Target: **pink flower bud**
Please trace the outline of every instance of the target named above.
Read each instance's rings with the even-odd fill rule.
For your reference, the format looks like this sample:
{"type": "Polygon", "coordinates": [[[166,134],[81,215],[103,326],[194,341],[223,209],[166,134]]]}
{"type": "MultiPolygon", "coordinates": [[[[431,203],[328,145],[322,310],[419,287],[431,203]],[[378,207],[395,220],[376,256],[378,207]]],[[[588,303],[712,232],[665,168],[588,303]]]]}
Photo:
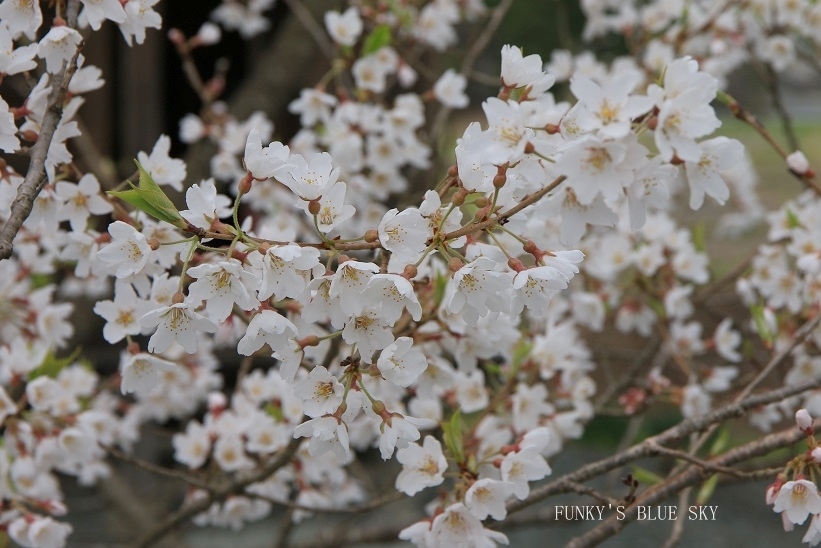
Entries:
{"type": "Polygon", "coordinates": [[[811,452],[811,456],[814,462],[819,463],[821,463],[821,447],[815,447],[811,452]]]}
{"type": "Polygon", "coordinates": [[[811,430],[813,424],[813,420],[807,410],[802,408],[797,411],[795,415],[796,423],[799,429],[803,431],[811,430]]]}

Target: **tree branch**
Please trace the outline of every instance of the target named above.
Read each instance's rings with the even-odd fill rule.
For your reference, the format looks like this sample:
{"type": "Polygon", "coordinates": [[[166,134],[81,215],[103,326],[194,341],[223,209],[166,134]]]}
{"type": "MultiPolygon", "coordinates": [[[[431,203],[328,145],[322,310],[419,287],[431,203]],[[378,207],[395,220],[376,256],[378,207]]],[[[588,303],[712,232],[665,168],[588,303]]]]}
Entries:
{"type": "MultiPolygon", "coordinates": [[[[484,29],[471,46],[464,58],[460,70],[460,74],[466,78],[470,76],[473,71],[473,67],[495,33],[514,0],[503,0],[494,8],[484,29]]],[[[442,105],[435,115],[434,120],[431,126],[430,138],[432,139],[441,134],[445,124],[452,110],[448,107],[442,105]]]]}
{"type": "MultiPolygon", "coordinates": [[[[751,396],[738,403],[730,403],[702,417],[688,419],[617,454],[581,467],[577,470],[551,482],[531,490],[530,494],[525,500],[509,502],[507,506],[509,514],[526,508],[551,496],[574,491],[569,483],[580,483],[601,475],[640,458],[653,455],[655,445],[666,445],[680,440],[693,433],[702,431],[712,425],[729,419],[744,416],[746,412],[759,406],[783,400],[789,397],[821,386],[821,375],[812,380],[795,386],[791,386],[751,396]]],[[[690,468],[698,474],[701,470],[690,468]]]]}
{"type": "Polygon", "coordinates": [[[283,0],[302,25],[312,37],[314,41],[328,60],[333,61],[336,56],[336,53],[333,45],[325,34],[324,28],[318,23],[310,11],[302,4],[302,0],[283,0]]]}
{"type": "MultiPolygon", "coordinates": [[[[31,160],[24,180],[18,189],[16,197],[11,206],[10,214],[0,233],[0,260],[11,258],[13,250],[13,240],[30,214],[36,199],[47,181],[45,164],[50,146],[61,120],[69,83],[77,68],[77,61],[83,44],[81,41],[69,62],[64,64],[61,70],[52,76],[51,81],[52,88],[48,98],[47,109],[42,121],[38,137],[30,152],[31,160]]],[[[67,10],[68,26],[76,29],[79,0],[69,0],[67,10]]]]}
{"type": "Polygon", "coordinates": [[[205,497],[181,508],[169,516],[135,542],[135,547],[146,548],[152,546],[159,540],[186,520],[208,509],[212,503],[221,501],[233,494],[242,492],[244,488],[267,478],[281,468],[289,464],[300,444],[300,440],[294,439],[282,453],[260,469],[237,477],[227,482],[224,486],[212,488],[205,497]]]}
{"type": "MultiPolygon", "coordinates": [[[[645,506],[657,503],[702,480],[701,471],[696,468],[690,468],[684,472],[662,483],[650,488],[636,499],[635,503],[623,510],[622,514],[610,518],[583,535],[577,537],[567,544],[567,548],[581,548],[596,545],[618,533],[628,524],[637,519],[639,506],[645,506]]],[[[804,433],[793,426],[785,431],[769,435],[760,440],[754,441],[729,451],[709,462],[717,466],[726,467],[759,456],[764,455],[776,449],[787,447],[806,437],[804,433]]],[[[815,425],[816,430],[821,426],[821,422],[815,425]]]]}

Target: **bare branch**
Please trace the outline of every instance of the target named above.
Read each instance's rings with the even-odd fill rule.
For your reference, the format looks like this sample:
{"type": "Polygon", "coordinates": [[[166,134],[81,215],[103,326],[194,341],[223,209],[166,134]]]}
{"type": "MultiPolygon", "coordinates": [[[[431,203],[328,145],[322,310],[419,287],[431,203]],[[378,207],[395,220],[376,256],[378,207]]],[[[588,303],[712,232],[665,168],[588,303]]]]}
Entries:
{"type": "Polygon", "coordinates": [[[783,130],[788,144],[792,151],[800,150],[800,145],[793,129],[792,120],[783,103],[777,75],[771,65],[767,64],[765,68],[765,72],[767,85],[773,106],[778,116],[781,121],[783,130]]]}
{"type": "Polygon", "coordinates": [[[299,446],[301,440],[294,439],[283,452],[258,470],[238,476],[221,487],[211,489],[205,497],[181,508],[169,516],[135,542],[134,547],[148,548],[188,519],[208,509],[212,503],[221,501],[233,494],[242,492],[247,486],[264,480],[281,468],[290,463],[292,458],[299,446]]]}
{"type": "MultiPolygon", "coordinates": [[[[16,197],[11,206],[10,214],[0,233],[0,260],[11,258],[13,250],[13,240],[30,214],[37,197],[47,182],[45,164],[50,146],[61,120],[69,83],[77,68],[77,60],[83,45],[82,40],[71,58],[60,71],[52,76],[51,83],[52,88],[48,98],[47,109],[42,121],[38,137],[30,152],[31,160],[24,180],[18,189],[16,197]]],[[[79,0],[69,0],[67,11],[69,27],[76,28],[79,0]]]]}
{"type": "MultiPolygon", "coordinates": [[[[684,472],[648,489],[645,493],[638,497],[634,504],[628,507],[618,516],[614,516],[603,522],[590,531],[572,540],[566,547],[571,548],[579,548],[596,545],[618,533],[628,524],[637,519],[639,506],[645,506],[654,504],[664,500],[687,487],[702,481],[701,471],[696,468],[690,468],[684,472]]],[[[761,439],[733,449],[710,461],[713,465],[725,467],[769,453],[774,450],[790,446],[807,436],[794,426],[784,431],[769,435],[761,439]]],[[[821,426],[821,422],[815,425],[816,430],[821,426]]]]}
{"type": "MultiPolygon", "coordinates": [[[[817,388],[821,385],[821,375],[812,380],[795,386],[791,386],[751,396],[740,402],[728,404],[702,417],[688,419],[613,456],[582,466],[577,470],[551,482],[531,490],[530,495],[524,500],[508,503],[508,513],[516,512],[551,496],[574,491],[567,482],[576,483],[583,482],[643,457],[654,454],[654,445],[665,445],[678,441],[693,433],[702,431],[717,423],[742,416],[751,409],[788,398],[793,395],[817,388]]],[[[700,475],[701,470],[690,468],[700,475]]]]}
{"type": "Polygon", "coordinates": [[[104,450],[114,457],[122,461],[133,465],[144,470],[169,478],[175,479],[189,484],[196,487],[207,490],[212,487],[209,483],[182,471],[163,467],[125,453],[114,447],[108,446],[103,446],[104,450]]]}
{"type": "MultiPolygon", "coordinates": [[[[473,67],[491,39],[494,35],[512,4],[514,0],[502,0],[494,9],[484,29],[471,46],[464,58],[460,70],[460,74],[465,77],[469,77],[473,71],[473,67]]],[[[432,139],[441,134],[445,124],[452,110],[448,107],[442,105],[435,115],[434,120],[431,126],[430,135],[432,139]]]]}
{"type": "Polygon", "coordinates": [[[301,0],[283,0],[305,29],[306,29],[322,52],[328,60],[333,61],[336,55],[334,47],[327,37],[323,28],[317,21],[309,10],[303,4],[301,0]]]}
{"type": "Polygon", "coordinates": [[[684,511],[688,506],[691,487],[687,487],[679,494],[678,509],[679,509],[677,518],[674,523],[670,535],[664,545],[664,548],[673,548],[680,542],[684,529],[686,511],[684,511]]]}

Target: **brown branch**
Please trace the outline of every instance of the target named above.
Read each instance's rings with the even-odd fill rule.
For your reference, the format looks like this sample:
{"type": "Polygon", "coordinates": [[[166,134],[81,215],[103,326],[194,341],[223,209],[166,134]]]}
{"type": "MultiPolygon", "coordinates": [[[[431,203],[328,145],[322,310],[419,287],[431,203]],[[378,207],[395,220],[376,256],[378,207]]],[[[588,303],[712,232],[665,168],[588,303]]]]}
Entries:
{"type": "Polygon", "coordinates": [[[345,508],[324,507],[313,507],[276,499],[257,493],[249,494],[250,497],[265,501],[275,505],[281,506],[293,511],[297,510],[314,513],[337,514],[356,514],[370,511],[400,500],[405,496],[397,490],[362,504],[345,508]]]}
{"type": "MultiPolygon", "coordinates": [[[[789,154],[775,139],[762,123],[753,115],[745,109],[733,98],[726,94],[722,94],[723,97],[734,116],[747,124],[751,127],[785,160],[789,154]]],[[[815,173],[812,169],[808,173],[800,174],[789,170],[793,175],[809,188],[813,190],[816,194],[821,195],[821,187],[815,178],[815,173]]]]}
{"type": "Polygon", "coordinates": [[[800,150],[800,145],[793,129],[792,120],[783,103],[779,86],[778,78],[775,71],[770,64],[765,64],[765,73],[767,86],[771,97],[772,104],[781,122],[784,133],[788,144],[792,151],[800,150]]]}
{"type": "Polygon", "coordinates": [[[650,437],[622,452],[607,458],[588,464],[549,483],[531,490],[530,494],[526,499],[508,503],[508,513],[519,511],[551,496],[571,492],[568,482],[580,483],[601,475],[640,458],[653,455],[655,445],[666,445],[678,441],[695,432],[701,432],[714,424],[745,415],[749,410],[771,403],[783,400],[789,397],[821,386],[821,375],[810,381],[794,386],[790,386],[751,396],[740,402],[728,404],[702,417],[687,419],[657,435],[650,437]]]}
{"type": "MultiPolygon", "coordinates": [[[[695,468],[690,468],[684,472],[648,489],[645,493],[638,497],[634,504],[624,509],[619,516],[614,516],[603,522],[588,532],[574,539],[567,544],[567,548],[581,548],[596,545],[617,534],[628,524],[637,519],[638,515],[638,507],[655,504],[668,498],[678,492],[701,481],[702,477],[700,470],[695,468]]],[[[784,431],[769,435],[763,438],[733,449],[710,461],[713,465],[725,467],[759,456],[767,454],[774,450],[790,446],[807,436],[794,426],[784,431]]],[[[821,423],[814,426],[817,430],[821,423]]]]}
{"type": "Polygon", "coordinates": [[[324,55],[329,61],[333,61],[336,56],[335,48],[325,34],[325,30],[316,20],[310,11],[303,5],[301,0],[283,0],[302,25],[308,32],[311,36],[324,55]]]}
{"type": "Polygon", "coordinates": [[[767,365],[761,371],[742,391],[734,400],[737,402],[748,396],[752,391],[759,384],[777,367],[789,356],[791,352],[809,336],[821,322],[821,313],[818,313],[813,319],[808,321],[800,328],[796,332],[791,343],[769,361],[767,365]]]}
{"type": "MultiPolygon", "coordinates": [[[[45,164],[50,146],[61,120],[69,83],[77,69],[77,60],[83,45],[82,40],[70,61],[64,64],[60,71],[52,76],[51,83],[52,88],[49,95],[46,112],[43,118],[37,140],[30,150],[30,163],[24,180],[18,189],[16,197],[11,206],[10,214],[0,233],[0,260],[11,258],[13,250],[13,240],[30,214],[37,197],[47,182],[45,164]]],[[[69,27],[76,29],[79,0],[69,0],[67,14],[69,27]]]]}
{"type": "Polygon", "coordinates": [[[208,509],[212,503],[221,501],[233,494],[241,492],[249,485],[264,480],[281,468],[289,464],[300,444],[300,440],[292,440],[287,448],[263,467],[248,474],[239,475],[235,478],[218,487],[212,487],[205,497],[182,507],[162,521],[135,542],[134,547],[147,548],[153,545],[186,520],[208,509]]]}
{"type": "MultiPolygon", "coordinates": [[[[473,43],[467,52],[463,60],[460,70],[460,74],[465,77],[469,77],[473,71],[473,67],[495,33],[512,4],[514,0],[502,0],[493,10],[484,28],[481,33],[473,43]]],[[[452,110],[448,107],[442,105],[435,115],[434,120],[431,126],[430,139],[434,139],[440,135],[452,110]]]]}
{"type": "Polygon", "coordinates": [[[653,453],[669,456],[692,463],[706,472],[718,473],[732,476],[739,479],[743,478],[743,472],[731,468],[718,466],[706,460],[694,456],[684,451],[669,448],[661,446],[654,442],[650,442],[650,446],[653,453]]]}
{"type": "Polygon", "coordinates": [[[662,548],[673,548],[679,543],[683,534],[686,514],[683,510],[688,508],[689,497],[692,487],[688,487],[680,492],[678,504],[679,512],[671,530],[670,535],[664,544],[662,548]]]}

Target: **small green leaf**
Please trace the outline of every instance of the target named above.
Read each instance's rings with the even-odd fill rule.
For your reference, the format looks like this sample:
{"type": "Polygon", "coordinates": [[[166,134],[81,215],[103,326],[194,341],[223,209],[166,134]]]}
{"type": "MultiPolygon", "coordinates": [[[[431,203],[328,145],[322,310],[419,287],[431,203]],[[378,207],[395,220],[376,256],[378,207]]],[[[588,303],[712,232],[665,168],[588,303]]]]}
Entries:
{"type": "Polygon", "coordinates": [[[145,170],[139,163],[135,161],[139,172],[139,187],[132,185],[132,189],[123,191],[109,191],[108,193],[128,203],[158,220],[164,221],[181,228],[185,228],[186,224],[173,203],[154,180],[150,173],[145,170]]]}
{"type": "Polygon", "coordinates": [[[695,501],[697,505],[703,505],[708,502],[715,490],[719,479],[717,474],[714,474],[708,479],[703,483],[699,490],[695,501]]]}
{"type": "Polygon", "coordinates": [[[447,285],[449,277],[437,273],[434,282],[434,301],[436,304],[437,309],[442,302],[444,295],[447,285]]]}
{"type": "Polygon", "coordinates": [[[458,410],[452,415],[450,420],[442,425],[444,435],[443,437],[446,446],[453,457],[460,463],[464,462],[464,453],[461,412],[458,410]]]}
{"type": "Polygon", "coordinates": [[[750,308],[752,316],[758,332],[763,341],[769,345],[773,343],[774,337],[764,317],[764,305],[759,303],[751,306],[750,308]]]}
{"type": "Polygon", "coordinates": [[[47,376],[55,379],[61,371],[76,360],[82,350],[78,347],[72,354],[64,358],[58,358],[53,354],[51,350],[47,353],[42,363],[29,374],[28,379],[31,380],[41,376],[47,376]]]}
{"type": "Polygon", "coordinates": [[[786,212],[788,228],[793,229],[803,227],[800,221],[796,215],[791,209],[787,208],[786,212]]]}
{"type": "Polygon", "coordinates": [[[706,228],[704,222],[698,222],[694,227],[692,232],[694,245],[697,251],[704,252],[705,248],[706,228]]]}
{"type": "Polygon", "coordinates": [[[523,338],[522,337],[514,348],[512,360],[513,370],[517,372],[521,365],[530,355],[533,345],[523,338]]]}
{"type": "Polygon", "coordinates": [[[377,52],[382,48],[390,44],[392,40],[392,33],[390,25],[379,25],[372,30],[363,43],[362,55],[368,55],[377,52]]]}
{"type": "Polygon", "coordinates": [[[722,427],[720,430],[711,447],[709,453],[712,457],[722,453],[726,450],[729,445],[730,439],[730,432],[728,428],[722,427]]]}
{"type": "Polygon", "coordinates": [[[639,481],[640,484],[647,485],[652,485],[660,483],[664,481],[664,478],[663,478],[657,474],[646,469],[635,465],[632,469],[632,473],[635,479],[639,481]]]}
{"type": "Polygon", "coordinates": [[[283,411],[281,407],[273,404],[269,402],[264,408],[267,413],[278,422],[283,422],[285,419],[283,411]]]}

